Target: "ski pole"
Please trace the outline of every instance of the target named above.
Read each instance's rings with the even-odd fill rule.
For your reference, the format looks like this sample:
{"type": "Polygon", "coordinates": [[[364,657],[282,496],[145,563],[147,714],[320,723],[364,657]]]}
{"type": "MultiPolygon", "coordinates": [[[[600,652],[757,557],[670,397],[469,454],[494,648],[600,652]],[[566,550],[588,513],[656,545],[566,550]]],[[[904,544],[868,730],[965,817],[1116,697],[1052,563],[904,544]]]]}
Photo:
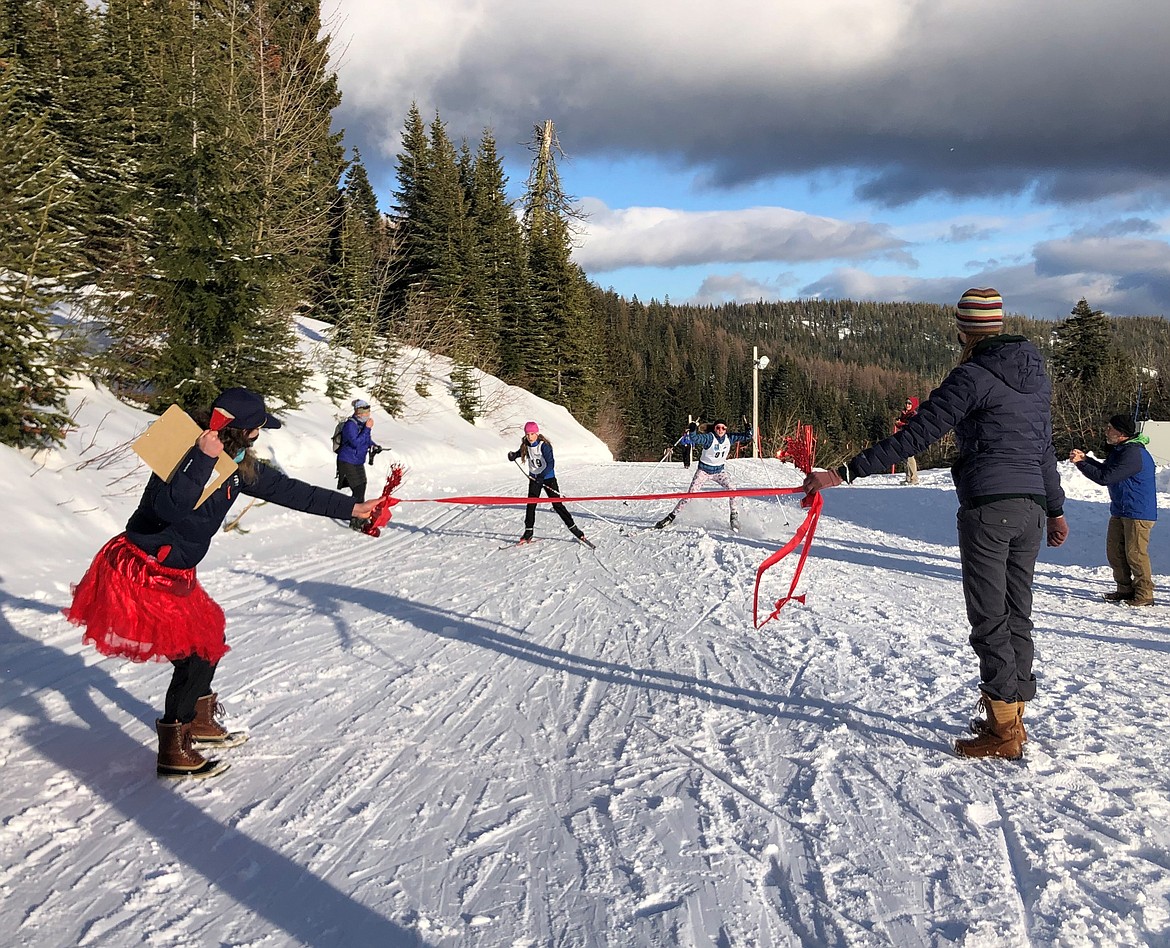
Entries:
{"type": "MultiPolygon", "coordinates": [[[[690,432],[686,432],[664,453],[662,458],[658,461],[635,487],[630,490],[631,494],[637,493],[640,489],[656,471],[658,466],[665,462],[676,447],[687,437],[690,432]]],[[[630,506],[628,501],[622,501],[626,506],[630,506]]]]}
{"type": "MultiPolygon", "coordinates": [[[[601,515],[591,508],[579,503],[575,505],[597,519],[609,525],[613,526],[614,522],[601,515]]],[[[518,458],[513,461],[530,482],[539,483],[529,472],[525,470],[518,458]]],[[[559,498],[564,497],[556,490],[551,488],[546,485],[542,485],[547,492],[552,496],[559,498]]]]}

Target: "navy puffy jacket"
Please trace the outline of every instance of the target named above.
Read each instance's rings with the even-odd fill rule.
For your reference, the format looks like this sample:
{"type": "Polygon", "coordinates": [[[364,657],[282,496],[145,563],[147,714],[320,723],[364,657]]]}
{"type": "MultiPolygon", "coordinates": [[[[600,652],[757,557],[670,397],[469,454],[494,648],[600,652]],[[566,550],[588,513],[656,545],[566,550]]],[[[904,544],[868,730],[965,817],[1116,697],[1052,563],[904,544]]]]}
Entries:
{"type": "Polygon", "coordinates": [[[978,344],[970,361],[955,367],[900,431],[858,454],[848,465],[850,476],[857,477],[889,471],[893,465],[921,452],[954,430],[959,454],[951,470],[960,503],[997,495],[1032,495],[1045,498],[1048,516],[1062,515],[1064,499],[1056,464],[1051,425],[1051,384],[1038,349],[1023,337],[1000,335],[978,344]]]}
{"type": "Polygon", "coordinates": [[[235,499],[242,493],[300,511],[343,519],[350,518],[354,504],[353,497],[295,480],[267,465],[257,465],[258,477],[253,484],[245,484],[237,471],[199,507],[195,506],[213,471],[216,461],[195,446],[181,463],[169,483],[152,474],[138,507],[127,523],[126,536],[135,545],[155,557],[165,547],[171,548],[160,561],[169,568],[190,568],[201,562],[235,499]]]}

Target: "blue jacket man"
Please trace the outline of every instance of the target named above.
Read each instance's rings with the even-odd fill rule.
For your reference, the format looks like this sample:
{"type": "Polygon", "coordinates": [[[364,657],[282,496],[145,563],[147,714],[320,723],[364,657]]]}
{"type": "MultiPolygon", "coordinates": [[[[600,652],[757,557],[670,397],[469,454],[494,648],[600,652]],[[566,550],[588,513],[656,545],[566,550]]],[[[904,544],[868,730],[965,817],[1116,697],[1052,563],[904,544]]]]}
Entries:
{"type": "Polygon", "coordinates": [[[1134,420],[1130,416],[1118,414],[1111,417],[1105,429],[1105,436],[1110,448],[1104,462],[1088,457],[1081,448],[1070,452],[1070,459],[1084,475],[1094,482],[1107,487],[1110,498],[1110,517],[1106,541],[1107,559],[1113,571],[1117,589],[1103,596],[1107,601],[1137,606],[1149,606],[1154,604],[1152,569],[1148,551],[1150,534],[1157,519],[1157,504],[1154,460],[1146,449],[1149,439],[1137,433],[1134,420]]]}

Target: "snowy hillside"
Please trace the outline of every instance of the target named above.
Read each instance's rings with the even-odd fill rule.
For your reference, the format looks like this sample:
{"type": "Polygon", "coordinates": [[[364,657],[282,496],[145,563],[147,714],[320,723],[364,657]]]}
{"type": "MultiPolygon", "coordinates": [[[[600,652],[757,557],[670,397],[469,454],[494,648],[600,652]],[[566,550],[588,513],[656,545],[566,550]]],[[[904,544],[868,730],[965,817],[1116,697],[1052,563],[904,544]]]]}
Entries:
{"type": "MultiPolygon", "coordinates": [[[[976,702],[976,669],[963,610],[949,477],[929,470],[915,488],[881,476],[830,491],[801,589],[808,596],[758,632],[751,627],[751,586],[758,563],[791,536],[802,515],[792,498],[741,501],[744,533],[728,534],[726,500],[692,502],[670,531],[641,531],[669,509],[666,501],[570,504],[598,552],[576,544],[547,507],[537,513],[537,545],[500,549],[521,530],[522,508],[402,503],[380,540],[267,504],[244,517],[250,533],[218,536],[199,576],[227,613],[230,651],[215,681],[232,725],[250,729],[251,742],[223,753],[233,767],[212,781],[163,782],[154,776],[154,725],[170,668],[101,659],[57,613],[97,548],[123,525],[146,476],[124,446],[149,420],[92,387],[74,393],[80,426],[63,451],[35,458],[0,448],[5,546],[0,553],[0,929],[17,945],[318,946],[1077,946],[1170,944],[1170,638],[1167,607],[1130,611],[1098,601],[1112,583],[1104,557],[1105,492],[1062,464],[1072,535],[1064,548],[1042,551],[1035,590],[1040,697],[1028,707],[1029,746],[1024,763],[961,761],[949,752],[976,702]]],[[[569,496],[684,490],[690,475],[678,464],[619,464],[560,408],[486,379],[491,415],[472,428],[458,418],[436,359],[429,399],[414,394],[400,422],[375,411],[375,438],[410,468],[402,496],[522,495],[524,478],[505,457],[530,417],[554,440],[560,484],[569,496]]],[[[292,475],[331,484],[330,434],[338,409],[317,394],[260,443],[292,475]]],[[[729,466],[738,487],[796,485],[800,475],[780,462],[743,460],[729,466]]],[[[1170,606],[1170,525],[1158,526],[1151,544],[1159,596],[1170,606]]],[[[788,561],[764,579],[768,602],[786,592],[788,561]]]]}

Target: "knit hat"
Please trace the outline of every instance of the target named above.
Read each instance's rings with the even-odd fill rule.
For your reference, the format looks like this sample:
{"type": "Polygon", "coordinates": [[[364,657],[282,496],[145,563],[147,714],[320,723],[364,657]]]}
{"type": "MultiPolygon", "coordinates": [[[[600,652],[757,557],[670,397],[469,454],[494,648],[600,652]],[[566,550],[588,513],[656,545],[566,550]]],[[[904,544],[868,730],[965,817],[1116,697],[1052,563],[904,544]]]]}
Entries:
{"type": "Polygon", "coordinates": [[[244,388],[238,387],[224,390],[212,404],[211,430],[218,430],[227,427],[246,430],[258,428],[276,429],[281,427],[281,422],[267,413],[263,400],[261,396],[244,388]]]}
{"type": "Polygon", "coordinates": [[[524,425],[524,431],[525,435],[531,434],[535,434],[539,432],[539,428],[536,422],[530,421],[524,425]]]}
{"type": "Polygon", "coordinates": [[[726,427],[726,421],[721,418],[713,421],[710,425],[710,429],[712,430],[716,427],[721,425],[726,427]]]}
{"type": "Polygon", "coordinates": [[[371,406],[368,401],[360,398],[353,400],[352,405],[355,411],[369,410],[371,406]]]}
{"type": "Polygon", "coordinates": [[[1134,419],[1131,416],[1122,414],[1115,414],[1109,418],[1109,425],[1122,434],[1128,439],[1133,437],[1136,433],[1136,427],[1134,419]]]}
{"type": "Polygon", "coordinates": [[[997,290],[990,288],[971,288],[964,293],[957,305],[956,321],[959,331],[1003,330],[1003,300],[997,290]]]}

